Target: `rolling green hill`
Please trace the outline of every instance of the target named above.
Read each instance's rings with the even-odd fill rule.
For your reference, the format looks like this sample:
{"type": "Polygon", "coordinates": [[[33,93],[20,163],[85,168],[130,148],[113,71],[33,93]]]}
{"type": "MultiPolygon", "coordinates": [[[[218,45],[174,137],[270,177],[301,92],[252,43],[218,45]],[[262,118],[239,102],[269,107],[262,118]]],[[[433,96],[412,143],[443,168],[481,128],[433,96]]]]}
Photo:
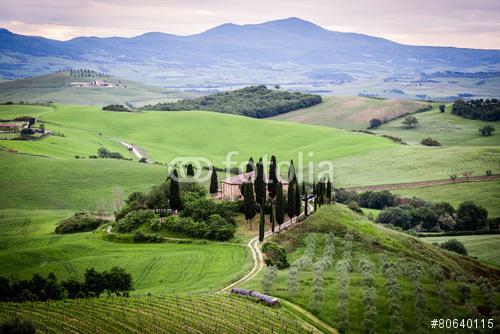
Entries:
{"type": "Polygon", "coordinates": [[[407,143],[413,145],[420,145],[420,141],[425,138],[430,137],[437,140],[441,145],[448,146],[500,146],[500,134],[496,133],[492,136],[485,137],[480,135],[479,129],[488,123],[500,131],[500,122],[486,122],[464,118],[451,114],[451,105],[448,105],[445,113],[441,113],[437,105],[430,111],[414,115],[420,123],[414,128],[409,129],[402,124],[402,119],[394,120],[384,124],[379,128],[372,131],[378,134],[383,134],[401,137],[407,143]]]}
{"type": "Polygon", "coordinates": [[[440,202],[448,202],[457,208],[462,201],[471,200],[487,209],[490,217],[496,217],[500,216],[500,206],[497,204],[500,203],[500,181],[493,181],[491,182],[476,182],[425,187],[419,188],[399,190],[392,190],[391,192],[407,197],[415,197],[424,198],[431,201],[440,202]]]}
{"type": "Polygon", "coordinates": [[[120,78],[114,77],[73,77],[67,72],[57,72],[57,73],[33,77],[24,79],[0,82],[0,102],[14,101],[45,102],[52,101],[58,103],[86,105],[96,105],[101,106],[111,104],[124,104],[129,103],[133,105],[141,106],[148,103],[154,103],[158,101],[174,101],[180,98],[186,98],[196,95],[189,93],[185,93],[159,87],[151,86],[120,78]],[[105,80],[114,83],[120,83],[120,86],[110,87],[81,87],[71,83],[95,81],[96,80],[105,80]]]}
{"type": "Polygon", "coordinates": [[[362,97],[350,97],[328,96],[323,98],[323,103],[312,107],[291,112],[274,117],[275,119],[284,120],[307,124],[313,124],[339,128],[356,130],[359,129],[366,129],[369,125],[369,121],[374,118],[385,119],[391,119],[409,113],[414,112],[428,105],[429,103],[409,100],[381,99],[362,97]]]}
{"type": "MultiPolygon", "coordinates": [[[[403,333],[417,333],[418,314],[422,316],[421,326],[428,326],[430,319],[444,317],[441,304],[448,302],[446,312],[459,319],[468,315],[468,308],[459,301],[458,287],[461,283],[470,286],[473,309],[485,303],[483,295],[476,284],[467,283],[463,277],[471,278],[486,277],[496,286],[500,277],[500,270],[481,263],[470,258],[446,251],[415,238],[374,223],[350,210],[345,206],[337,204],[323,206],[303,223],[271,239],[287,249],[292,267],[299,268],[297,274],[290,274],[291,269],[279,270],[276,281],[271,286],[269,293],[288,300],[308,310],[330,325],[348,333],[366,333],[364,322],[365,316],[364,311],[367,304],[374,305],[376,310],[373,326],[376,332],[384,333],[395,325],[391,320],[391,296],[395,295],[401,311],[395,316],[395,320],[401,324],[403,333]],[[334,254],[331,258],[331,262],[321,274],[319,268],[325,264],[325,238],[328,233],[333,233],[334,254]],[[442,282],[448,297],[440,295],[437,279],[432,274],[435,269],[435,264],[444,270],[446,277],[442,282]],[[339,263],[344,260],[351,264],[353,271],[347,271],[348,286],[341,287],[338,282],[343,280],[339,263]],[[419,281],[425,305],[421,307],[415,307],[415,282],[419,281]],[[366,301],[367,277],[373,277],[373,302],[366,301]],[[390,267],[394,268],[395,281],[399,288],[391,290],[387,288],[390,267]],[[374,263],[371,271],[360,269],[361,261],[374,263]],[[350,248],[345,240],[345,234],[353,235],[353,240],[350,248]],[[342,304],[344,294],[348,295],[346,304],[342,304]],[[323,287],[318,290],[315,282],[319,281],[323,287]],[[317,296],[312,304],[313,292],[317,296]],[[289,285],[291,279],[297,286],[289,285]]],[[[261,281],[266,273],[266,269],[244,286],[250,289],[262,289],[261,281]]],[[[497,292],[493,298],[498,302],[500,298],[497,292]]]]}

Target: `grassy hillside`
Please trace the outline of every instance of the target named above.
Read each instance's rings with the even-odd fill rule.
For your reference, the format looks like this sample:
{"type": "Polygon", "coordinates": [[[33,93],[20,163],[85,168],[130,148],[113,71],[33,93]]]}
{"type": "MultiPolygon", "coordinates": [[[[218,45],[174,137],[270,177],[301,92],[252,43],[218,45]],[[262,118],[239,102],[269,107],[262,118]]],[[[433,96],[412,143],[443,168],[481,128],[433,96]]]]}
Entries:
{"type": "Polygon", "coordinates": [[[99,270],[104,270],[116,265],[122,266],[133,275],[134,293],[145,294],[149,292],[158,293],[173,293],[209,291],[213,292],[242,276],[248,270],[251,263],[248,251],[244,245],[216,243],[192,243],[178,244],[174,243],[152,244],[129,244],[104,241],[93,233],[54,234],[54,228],[61,219],[71,215],[73,211],[2,209],[0,213],[0,223],[2,230],[0,241],[2,248],[0,255],[0,275],[15,278],[28,278],[34,273],[46,274],[53,272],[63,280],[73,276],[81,278],[86,268],[93,267],[99,270]]]}
{"type": "Polygon", "coordinates": [[[130,102],[131,104],[140,106],[147,103],[153,103],[158,100],[174,101],[180,98],[186,98],[195,95],[188,93],[184,93],[172,90],[168,90],[160,87],[150,86],[127,80],[115,77],[95,78],[90,77],[84,78],[77,78],[73,77],[67,72],[59,72],[57,73],[33,77],[24,79],[0,82],[0,102],[13,101],[45,102],[52,101],[59,103],[86,105],[92,105],[123,104],[130,102]],[[119,87],[80,87],[71,85],[72,82],[87,82],[92,80],[106,80],[114,82],[119,82],[123,85],[119,87]]]}
{"type": "Polygon", "coordinates": [[[273,309],[242,298],[220,295],[170,296],[166,297],[136,298],[108,298],[61,301],[46,303],[41,302],[28,304],[6,303],[0,304],[0,321],[15,316],[31,319],[40,332],[55,333],[71,332],[86,333],[194,333],[306,333],[317,333],[310,326],[283,309],[273,309]]]}
{"type": "Polygon", "coordinates": [[[415,115],[419,122],[415,128],[409,129],[402,124],[402,119],[394,120],[384,124],[378,129],[373,131],[378,134],[387,134],[400,137],[409,144],[414,145],[420,145],[420,141],[425,138],[431,137],[443,145],[448,146],[500,146],[500,134],[498,133],[488,137],[482,136],[478,130],[485,125],[490,124],[500,131],[500,122],[486,122],[464,118],[451,114],[451,105],[448,105],[445,113],[441,113],[436,105],[433,110],[415,115]]]}
{"type": "Polygon", "coordinates": [[[491,217],[500,216],[500,206],[497,204],[500,203],[500,181],[489,182],[476,182],[425,187],[412,189],[396,190],[390,191],[407,197],[413,197],[413,196],[437,202],[445,201],[450,203],[456,207],[462,202],[468,200],[472,200],[476,203],[485,207],[491,217]]]}
{"type": "Polygon", "coordinates": [[[498,246],[500,242],[500,235],[468,235],[464,236],[453,236],[431,237],[420,238],[422,241],[430,243],[442,243],[450,239],[456,239],[464,244],[468,252],[469,256],[476,257],[481,261],[500,268],[500,260],[498,256],[498,246]]]}
{"type": "MultiPolygon", "coordinates": [[[[400,288],[400,297],[396,297],[402,311],[396,316],[406,334],[416,332],[417,314],[423,315],[421,326],[427,326],[432,318],[445,317],[440,311],[444,298],[438,296],[438,283],[432,275],[434,264],[444,270],[446,277],[442,283],[450,299],[447,311],[455,317],[459,319],[469,314],[466,307],[459,300],[458,286],[464,282],[462,277],[476,278],[481,275],[488,278],[496,285],[500,275],[500,270],[480,263],[470,258],[446,251],[414,238],[376,224],[353,212],[343,205],[323,206],[312,216],[303,223],[272,239],[287,248],[290,264],[305,255],[305,240],[308,235],[314,236],[315,241],[311,258],[313,265],[300,268],[298,276],[298,286],[295,291],[288,288],[290,269],[280,270],[275,283],[271,286],[270,293],[291,301],[311,311],[321,319],[336,328],[343,328],[343,319],[342,312],[346,307],[338,306],[344,292],[348,293],[347,312],[348,325],[345,331],[351,333],[365,333],[363,325],[366,287],[359,265],[362,259],[371,261],[374,265],[373,272],[375,305],[377,314],[373,326],[376,332],[384,333],[396,324],[391,323],[389,305],[392,293],[385,288],[389,273],[383,271],[384,262],[382,255],[388,257],[386,267],[393,266],[396,274],[396,281],[400,288]],[[333,232],[335,250],[332,263],[322,275],[323,301],[315,308],[311,303],[312,293],[316,278],[313,268],[314,264],[321,260],[324,253],[325,235],[333,232]],[[351,260],[353,271],[347,274],[349,282],[347,288],[339,288],[338,283],[340,279],[337,263],[350,257],[344,253],[348,246],[344,239],[346,232],[353,236],[351,260]],[[425,307],[415,308],[414,285],[416,281],[420,282],[425,300],[425,307]],[[411,278],[415,272],[420,272],[420,279],[411,278]]],[[[485,303],[484,298],[475,284],[467,284],[472,289],[472,304],[476,307],[485,303]]],[[[265,268],[256,278],[246,284],[246,288],[255,288],[262,289],[261,281],[266,272],[265,268]]],[[[494,297],[496,301],[500,301],[498,293],[494,297]]]]}
{"type": "Polygon", "coordinates": [[[114,140],[119,138],[142,148],[154,161],[167,162],[179,156],[206,158],[221,167],[227,153],[235,151],[234,160],[242,164],[251,156],[256,157],[267,154],[276,154],[279,160],[293,159],[297,164],[302,151],[305,171],[309,161],[316,163],[325,160],[334,160],[335,183],[340,186],[391,183],[446,178],[452,173],[459,173],[466,169],[473,170],[477,175],[484,174],[487,169],[498,173],[499,147],[443,147],[439,148],[398,145],[387,139],[359,133],[346,132],[331,128],[266,120],[260,120],[208,112],[162,112],[124,113],[106,112],[94,107],[58,106],[56,110],[40,117],[47,125],[47,129],[64,133],[65,137],[50,136],[37,141],[0,141],[0,145],[23,152],[63,158],[72,158],[77,155],[86,157],[95,153],[101,144],[128,157],[133,157],[123,146],[114,140]]]}
{"type": "Polygon", "coordinates": [[[428,105],[429,103],[409,100],[378,99],[363,97],[350,97],[328,96],[323,98],[323,103],[309,108],[299,110],[276,116],[275,119],[283,120],[287,120],[300,123],[322,125],[332,127],[348,129],[366,129],[369,125],[369,121],[374,118],[385,119],[391,119],[415,111],[428,105]]]}

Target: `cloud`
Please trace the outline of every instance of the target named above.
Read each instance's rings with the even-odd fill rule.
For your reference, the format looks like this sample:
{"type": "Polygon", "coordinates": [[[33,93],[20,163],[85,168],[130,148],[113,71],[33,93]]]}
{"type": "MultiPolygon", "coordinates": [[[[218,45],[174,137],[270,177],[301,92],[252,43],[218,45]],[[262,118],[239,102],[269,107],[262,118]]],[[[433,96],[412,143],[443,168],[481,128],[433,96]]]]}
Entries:
{"type": "Polygon", "coordinates": [[[131,0],[36,0],[0,0],[0,25],[19,33],[63,39],[84,35],[109,36],[134,36],[150,31],[159,31],[183,35],[201,32],[219,24],[230,22],[241,24],[255,23],[292,16],[297,16],[333,30],[357,32],[391,39],[404,44],[447,45],[486,48],[500,48],[500,1],[482,0],[471,1],[467,0],[380,0],[376,1],[364,0],[289,0],[285,2],[276,0],[255,0],[251,1],[235,0],[144,0],[139,2],[131,0]]]}

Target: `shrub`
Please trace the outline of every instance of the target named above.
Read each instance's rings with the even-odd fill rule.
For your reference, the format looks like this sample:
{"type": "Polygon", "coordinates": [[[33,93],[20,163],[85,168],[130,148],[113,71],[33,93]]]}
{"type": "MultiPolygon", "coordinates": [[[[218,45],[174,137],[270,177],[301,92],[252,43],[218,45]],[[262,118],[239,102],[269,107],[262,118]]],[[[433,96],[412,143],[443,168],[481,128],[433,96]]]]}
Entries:
{"type": "Polygon", "coordinates": [[[152,234],[143,234],[145,233],[138,231],[140,232],[136,232],[133,237],[133,242],[137,243],[141,243],[145,242],[150,243],[159,243],[163,242],[163,238],[160,236],[152,234]]]}
{"type": "Polygon", "coordinates": [[[207,230],[205,234],[205,238],[212,240],[224,241],[230,239],[234,236],[235,230],[235,226],[227,222],[224,218],[217,214],[212,214],[209,218],[207,222],[207,230]]]}
{"type": "Polygon", "coordinates": [[[266,265],[271,266],[275,265],[279,269],[289,268],[289,263],[288,263],[286,250],[281,246],[273,242],[265,242],[262,246],[262,251],[266,256],[266,260],[265,258],[266,265]]]}
{"type": "Polygon", "coordinates": [[[372,129],[378,128],[378,127],[382,125],[382,121],[380,119],[374,118],[375,119],[371,119],[369,123],[369,128],[372,129]]]}
{"type": "Polygon", "coordinates": [[[271,289],[277,277],[277,273],[278,269],[275,265],[268,267],[263,276],[261,282],[262,287],[265,292],[269,292],[271,289]]]}
{"type": "Polygon", "coordinates": [[[441,145],[437,140],[433,139],[430,137],[422,139],[421,144],[427,146],[441,146],[441,145]]]}
{"type": "Polygon", "coordinates": [[[93,215],[88,213],[79,212],[70,217],[65,219],[60,222],[56,228],[55,232],[60,234],[80,232],[85,232],[92,231],[99,227],[102,224],[108,222],[104,219],[99,218],[93,215]]]}
{"type": "Polygon", "coordinates": [[[100,159],[101,158],[105,158],[120,159],[127,160],[118,152],[112,152],[107,149],[104,147],[100,147],[97,152],[100,159]]]}
{"type": "Polygon", "coordinates": [[[450,239],[440,245],[440,247],[449,251],[456,252],[456,253],[464,255],[468,255],[468,253],[466,247],[461,242],[456,239],[450,239]]]}
{"type": "Polygon", "coordinates": [[[395,142],[396,143],[403,145],[406,145],[406,141],[405,143],[402,138],[396,136],[388,135],[384,134],[383,136],[382,134],[382,137],[387,138],[395,142]]]}
{"type": "Polygon", "coordinates": [[[394,208],[388,208],[381,211],[376,221],[378,223],[397,226],[405,230],[412,228],[412,219],[410,215],[407,211],[402,209],[399,206],[394,208]]]}
{"type": "Polygon", "coordinates": [[[352,191],[346,190],[342,188],[337,188],[339,189],[334,189],[335,196],[338,203],[345,204],[358,200],[358,194],[354,191],[352,191]]]}
{"type": "Polygon", "coordinates": [[[34,325],[31,320],[16,317],[3,321],[0,325],[0,334],[36,334],[36,329],[34,325]]]}
{"type": "Polygon", "coordinates": [[[441,113],[444,113],[445,111],[445,105],[439,105],[439,109],[441,113]]]}
{"type": "Polygon", "coordinates": [[[361,208],[359,206],[357,202],[349,202],[348,206],[349,208],[350,209],[355,212],[362,214],[363,212],[361,208]]]}
{"type": "Polygon", "coordinates": [[[485,126],[479,129],[479,133],[480,132],[482,136],[491,136],[495,130],[495,128],[493,126],[489,125],[485,125],[485,126]]]}
{"type": "Polygon", "coordinates": [[[148,210],[137,210],[139,211],[134,211],[127,213],[125,217],[117,221],[116,225],[115,225],[118,232],[123,233],[131,232],[132,230],[137,229],[140,225],[147,224],[151,224],[157,217],[152,211],[148,210]]]}

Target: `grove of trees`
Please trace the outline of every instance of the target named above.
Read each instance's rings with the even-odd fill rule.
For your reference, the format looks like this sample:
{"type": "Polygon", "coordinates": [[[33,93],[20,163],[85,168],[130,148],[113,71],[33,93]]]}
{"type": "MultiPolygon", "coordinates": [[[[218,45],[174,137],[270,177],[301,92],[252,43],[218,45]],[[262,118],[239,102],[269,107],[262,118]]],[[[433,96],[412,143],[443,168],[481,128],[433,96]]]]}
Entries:
{"type": "Polygon", "coordinates": [[[480,99],[475,100],[467,100],[469,101],[457,100],[453,105],[452,110],[452,114],[462,117],[471,119],[475,119],[485,121],[496,121],[500,120],[500,101],[497,99],[485,99],[487,100],[480,99]]]}

